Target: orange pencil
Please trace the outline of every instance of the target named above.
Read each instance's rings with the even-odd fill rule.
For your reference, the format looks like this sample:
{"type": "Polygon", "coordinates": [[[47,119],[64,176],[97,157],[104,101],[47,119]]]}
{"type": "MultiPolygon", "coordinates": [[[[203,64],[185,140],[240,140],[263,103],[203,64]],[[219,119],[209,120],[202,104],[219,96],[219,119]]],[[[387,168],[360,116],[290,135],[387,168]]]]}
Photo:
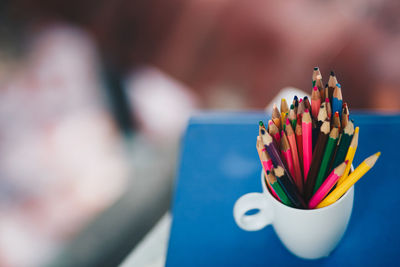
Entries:
{"type": "Polygon", "coordinates": [[[273,106],[272,116],[272,120],[278,128],[279,129],[281,128],[280,119],[281,121],[281,116],[279,111],[275,103],[273,106]]]}
{"type": "Polygon", "coordinates": [[[311,96],[311,104],[312,116],[316,119],[318,116],[319,111],[321,103],[320,93],[317,87],[315,86],[313,89],[311,96]]]}
{"type": "Polygon", "coordinates": [[[293,178],[294,176],[295,183],[301,193],[303,193],[303,179],[300,164],[298,151],[294,132],[289,120],[286,120],[286,133],[292,155],[293,162],[294,168],[294,173],[293,178]]]}
{"type": "Polygon", "coordinates": [[[286,135],[284,131],[282,129],[281,134],[281,152],[286,163],[289,171],[293,178],[295,177],[294,165],[293,163],[292,154],[288,140],[286,135]]]}

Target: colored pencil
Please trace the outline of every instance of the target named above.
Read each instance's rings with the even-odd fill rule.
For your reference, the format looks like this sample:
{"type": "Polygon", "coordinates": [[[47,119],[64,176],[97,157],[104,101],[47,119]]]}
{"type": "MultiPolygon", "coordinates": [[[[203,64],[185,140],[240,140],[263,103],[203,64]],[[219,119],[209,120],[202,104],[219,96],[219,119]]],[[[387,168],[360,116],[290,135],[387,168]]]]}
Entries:
{"type": "MultiPolygon", "coordinates": [[[[257,141],[256,146],[257,150],[263,169],[265,175],[265,179],[267,176],[267,172],[271,171],[273,167],[272,164],[272,162],[261,140],[261,136],[257,136],[257,141]]],[[[273,196],[279,200],[280,200],[280,198],[273,187],[267,181],[267,185],[273,196]]]]}
{"type": "Polygon", "coordinates": [[[317,86],[319,90],[321,102],[324,102],[325,98],[325,90],[322,83],[322,78],[321,81],[321,85],[319,86],[317,82],[317,86]]]}
{"type": "Polygon", "coordinates": [[[330,100],[331,101],[332,101],[333,93],[333,92],[335,88],[337,83],[338,83],[335,73],[332,71],[331,70],[330,76],[328,82],[328,96],[327,96],[330,100]]]}
{"type": "Polygon", "coordinates": [[[301,164],[299,159],[299,155],[296,142],[296,138],[293,129],[290,124],[288,120],[286,122],[286,133],[292,154],[293,163],[294,167],[294,181],[296,185],[300,192],[301,193],[303,193],[303,180],[301,168],[301,164]]]}
{"type": "Polygon", "coordinates": [[[277,180],[277,179],[274,174],[270,171],[267,171],[266,179],[267,179],[268,184],[272,187],[274,191],[277,196],[278,200],[279,200],[284,204],[290,206],[294,205],[290,202],[290,201],[288,197],[277,180]]]}
{"type": "Polygon", "coordinates": [[[329,87],[327,83],[325,86],[324,93],[324,97],[323,99],[325,102],[327,97],[329,100],[329,87]]]}
{"type": "Polygon", "coordinates": [[[282,131],[281,134],[281,152],[285,161],[289,171],[295,182],[295,178],[294,164],[293,162],[291,149],[286,135],[284,131],[282,131]]]}
{"type": "Polygon", "coordinates": [[[270,120],[268,123],[268,130],[269,134],[273,137],[275,142],[276,142],[277,146],[281,145],[280,144],[280,136],[278,127],[270,120]]]}
{"type": "Polygon", "coordinates": [[[294,109],[294,105],[292,104],[290,108],[288,119],[289,119],[292,127],[293,129],[296,125],[297,117],[294,109]]]}
{"type": "Polygon", "coordinates": [[[374,166],[379,157],[381,153],[379,152],[378,152],[364,160],[354,171],[323,200],[320,204],[318,204],[317,208],[321,208],[332,204],[335,202],[345,193],[367,172],[374,166]]]}
{"type": "Polygon", "coordinates": [[[346,155],[347,152],[354,133],[354,126],[353,122],[350,121],[344,129],[341,137],[337,152],[336,152],[331,169],[335,168],[337,166],[342,163],[345,159],[346,155]]]}
{"type": "Polygon", "coordinates": [[[312,197],[309,202],[308,207],[310,209],[314,209],[324,198],[330,191],[336,183],[338,180],[343,174],[345,169],[348,163],[347,161],[342,163],[333,170],[330,174],[325,180],[324,182],[312,197]]]}
{"type": "Polygon", "coordinates": [[[343,106],[341,120],[341,125],[344,129],[345,128],[349,120],[349,111],[347,105],[347,103],[344,103],[343,106]]]}
{"type": "Polygon", "coordinates": [[[277,104],[273,104],[272,119],[272,120],[278,128],[279,130],[281,126],[280,121],[280,113],[276,105],[277,104]]]}
{"type": "Polygon", "coordinates": [[[281,166],[277,166],[273,171],[278,181],[282,188],[283,189],[290,200],[296,208],[305,208],[306,206],[305,202],[304,201],[298,191],[295,185],[292,183],[290,181],[287,174],[281,166]]]}
{"type": "Polygon", "coordinates": [[[325,100],[327,115],[329,120],[333,119],[332,118],[332,113],[331,104],[329,98],[326,98],[325,100]]]}
{"type": "Polygon", "coordinates": [[[313,89],[311,96],[311,108],[313,117],[316,118],[318,117],[319,110],[321,105],[321,100],[320,93],[317,87],[315,86],[313,89]]]}
{"type": "Polygon", "coordinates": [[[319,90],[320,90],[324,88],[323,85],[322,80],[322,76],[318,67],[315,67],[313,73],[312,77],[312,81],[315,81],[315,87],[316,85],[319,90]]]}
{"type": "Polygon", "coordinates": [[[314,118],[312,118],[312,151],[314,151],[317,141],[320,129],[320,128],[316,119],[314,118]]]}
{"type": "Polygon", "coordinates": [[[337,127],[339,130],[340,133],[342,129],[341,127],[340,118],[340,117],[338,112],[335,112],[333,118],[333,127],[337,127]]]}
{"type": "Polygon", "coordinates": [[[303,112],[304,114],[305,107],[304,102],[302,98],[300,98],[298,107],[297,114],[298,115],[302,116],[303,112]]]}
{"type": "Polygon", "coordinates": [[[332,111],[333,113],[337,112],[339,113],[339,117],[341,117],[342,111],[343,100],[342,99],[341,85],[340,84],[336,84],[335,88],[333,92],[332,103],[332,111]]]}
{"type": "Polygon", "coordinates": [[[306,181],[311,163],[312,157],[312,127],[311,118],[308,109],[306,109],[303,115],[302,120],[302,137],[303,143],[302,141],[303,147],[303,164],[304,182],[307,182],[306,181]]]}
{"type": "Polygon", "coordinates": [[[293,184],[294,184],[294,180],[289,171],[287,167],[284,163],[282,159],[281,155],[277,146],[273,140],[272,136],[266,131],[264,129],[260,128],[259,129],[259,134],[265,147],[267,151],[267,152],[271,158],[274,167],[280,166],[284,169],[287,174],[288,177],[293,184]]]}
{"type": "Polygon", "coordinates": [[[334,149],[336,146],[338,140],[338,136],[339,134],[338,130],[335,126],[331,131],[326,145],[320,168],[318,172],[318,173],[313,192],[316,192],[320,186],[324,181],[324,179],[328,170],[329,164],[331,161],[332,154],[334,149]]]}
{"type": "Polygon", "coordinates": [[[303,150],[302,131],[302,124],[301,115],[298,114],[297,117],[295,132],[296,141],[298,150],[300,165],[302,169],[303,167],[303,150]]]}
{"type": "Polygon", "coordinates": [[[311,105],[308,97],[306,96],[305,95],[303,99],[304,109],[308,109],[310,112],[310,116],[311,114],[311,105]]]}
{"type": "Polygon", "coordinates": [[[356,152],[358,146],[359,128],[360,127],[356,127],[353,137],[346,155],[345,160],[348,160],[349,162],[349,163],[346,167],[345,171],[342,177],[339,179],[338,184],[339,185],[347,178],[356,152]]]}
{"type": "Polygon", "coordinates": [[[281,126],[282,128],[286,121],[286,119],[285,119],[286,117],[286,113],[290,112],[289,111],[289,108],[287,102],[285,98],[282,98],[281,101],[280,109],[281,115],[281,126]]]}
{"type": "Polygon", "coordinates": [[[294,109],[296,115],[297,117],[297,112],[299,101],[298,102],[298,98],[295,94],[293,101],[294,109]]]}
{"type": "Polygon", "coordinates": [[[329,120],[328,117],[326,109],[326,104],[325,102],[321,104],[317,118],[319,127],[321,126],[324,121],[329,120]]]}
{"type": "Polygon", "coordinates": [[[312,196],[317,177],[321,164],[322,159],[329,136],[330,129],[330,125],[329,121],[325,121],[321,127],[316,146],[313,152],[313,156],[311,165],[306,182],[304,188],[304,197],[306,201],[312,196]]]}
{"type": "Polygon", "coordinates": [[[273,164],[272,161],[263,144],[260,136],[257,137],[257,142],[256,144],[257,150],[259,153],[259,155],[261,162],[262,165],[266,172],[268,169],[270,172],[273,168],[273,164]]]}
{"type": "Polygon", "coordinates": [[[317,80],[317,76],[320,75],[321,75],[321,73],[319,67],[314,67],[312,75],[312,81],[316,81],[317,80]]]}

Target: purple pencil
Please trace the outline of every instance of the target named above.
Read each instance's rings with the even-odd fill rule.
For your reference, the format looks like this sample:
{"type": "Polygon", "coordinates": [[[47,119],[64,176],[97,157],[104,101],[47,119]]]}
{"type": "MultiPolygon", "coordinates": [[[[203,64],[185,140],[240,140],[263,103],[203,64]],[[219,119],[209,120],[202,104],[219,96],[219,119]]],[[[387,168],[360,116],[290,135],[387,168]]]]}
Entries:
{"type": "Polygon", "coordinates": [[[306,204],[300,194],[289,171],[283,162],[280,155],[275,143],[273,141],[272,136],[261,127],[260,126],[259,133],[261,138],[266,149],[271,158],[273,164],[275,168],[281,167],[283,173],[279,175],[283,177],[278,180],[284,190],[294,205],[298,208],[306,208],[306,204]]]}

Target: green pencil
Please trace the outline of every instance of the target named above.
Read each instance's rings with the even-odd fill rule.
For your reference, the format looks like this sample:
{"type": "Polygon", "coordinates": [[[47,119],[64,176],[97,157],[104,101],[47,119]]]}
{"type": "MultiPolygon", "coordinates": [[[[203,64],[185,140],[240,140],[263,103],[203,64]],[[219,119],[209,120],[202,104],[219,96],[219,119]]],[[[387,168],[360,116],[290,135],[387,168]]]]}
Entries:
{"type": "Polygon", "coordinates": [[[344,129],[337,152],[336,152],[331,169],[335,168],[343,162],[344,162],[347,152],[353,136],[354,134],[354,124],[350,120],[344,129]]]}
{"type": "Polygon", "coordinates": [[[329,163],[330,163],[333,151],[336,146],[338,139],[339,132],[337,127],[334,127],[331,131],[329,137],[322,160],[315,184],[313,194],[317,191],[326,178],[327,170],[329,163]]]}
{"type": "Polygon", "coordinates": [[[266,177],[268,182],[272,187],[275,191],[276,193],[279,197],[282,203],[289,206],[293,206],[293,205],[282,188],[274,174],[267,170],[267,177],[266,177]]]}

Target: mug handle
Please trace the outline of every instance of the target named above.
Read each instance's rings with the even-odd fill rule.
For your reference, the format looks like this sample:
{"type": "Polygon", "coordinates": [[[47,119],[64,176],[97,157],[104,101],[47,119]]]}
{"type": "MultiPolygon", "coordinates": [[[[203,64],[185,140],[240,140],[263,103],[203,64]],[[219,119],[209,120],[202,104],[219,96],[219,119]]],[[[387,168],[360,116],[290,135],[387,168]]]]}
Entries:
{"type": "Polygon", "coordinates": [[[259,230],[272,223],[273,219],[273,212],[271,204],[264,194],[260,193],[248,193],[239,198],[236,202],[234,206],[233,212],[234,218],[238,226],[243,229],[249,231],[255,231],[259,230]],[[247,215],[245,213],[253,209],[258,209],[259,211],[255,214],[251,215],[247,215]]]}

